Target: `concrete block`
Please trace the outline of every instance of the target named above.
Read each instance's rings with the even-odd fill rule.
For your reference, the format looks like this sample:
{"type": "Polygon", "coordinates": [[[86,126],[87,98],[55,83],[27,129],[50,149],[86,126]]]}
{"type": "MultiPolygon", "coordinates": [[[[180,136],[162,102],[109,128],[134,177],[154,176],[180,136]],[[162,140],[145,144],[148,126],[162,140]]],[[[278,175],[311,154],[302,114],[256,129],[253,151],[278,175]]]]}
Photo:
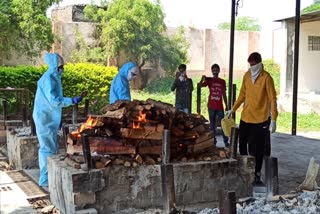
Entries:
{"type": "Polygon", "coordinates": [[[99,170],[93,169],[88,172],[81,170],[77,170],[73,168],[71,169],[71,173],[70,175],[72,180],[70,184],[71,184],[73,188],[73,192],[94,192],[102,190],[105,184],[104,185],[104,180],[102,176],[102,172],[99,170]]]}
{"type": "Polygon", "coordinates": [[[24,136],[20,137],[14,132],[7,131],[7,144],[9,163],[15,166],[15,169],[19,170],[23,169],[38,168],[38,150],[39,146],[38,141],[36,136],[24,136]]]}
{"type": "Polygon", "coordinates": [[[75,204],[77,208],[79,208],[83,209],[86,205],[93,204],[96,202],[96,196],[94,192],[81,192],[83,193],[77,192],[79,193],[74,193],[74,204],[75,204]]]}
{"type": "Polygon", "coordinates": [[[89,209],[81,210],[76,211],[75,214],[98,214],[98,211],[96,209],[92,208],[89,209]]]}
{"type": "Polygon", "coordinates": [[[183,204],[190,204],[194,203],[193,200],[193,192],[191,191],[186,191],[188,192],[184,192],[183,197],[183,204]]]}

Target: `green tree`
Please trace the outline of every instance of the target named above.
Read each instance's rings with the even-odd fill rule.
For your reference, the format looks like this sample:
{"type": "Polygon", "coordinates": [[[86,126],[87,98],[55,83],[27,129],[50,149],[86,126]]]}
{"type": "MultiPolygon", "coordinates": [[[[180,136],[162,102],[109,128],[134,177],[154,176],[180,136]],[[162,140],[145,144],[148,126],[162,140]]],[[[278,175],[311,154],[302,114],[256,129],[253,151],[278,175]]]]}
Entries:
{"type": "Polygon", "coordinates": [[[161,64],[167,71],[171,71],[175,68],[177,64],[187,62],[187,51],[189,46],[184,37],[184,32],[181,28],[178,33],[172,36],[168,36],[165,34],[166,30],[166,26],[164,22],[164,14],[160,5],[159,1],[139,0],[111,0],[108,5],[106,10],[102,7],[98,7],[93,5],[87,6],[85,10],[86,17],[96,22],[97,24],[98,31],[101,35],[101,44],[103,49],[109,58],[115,58],[124,53],[128,60],[132,60],[137,62],[148,61],[156,61],[160,59],[161,64]]]}
{"type": "Polygon", "coordinates": [[[22,53],[31,58],[40,54],[41,51],[50,49],[53,39],[52,29],[50,20],[46,16],[46,10],[53,2],[57,2],[59,0],[37,0],[0,0],[0,58],[8,58],[12,52],[22,53]]]}
{"type": "MultiPolygon", "coordinates": [[[[235,30],[242,31],[259,31],[261,30],[261,26],[259,24],[257,19],[251,17],[245,16],[241,17],[236,17],[235,24],[235,30]]],[[[223,30],[229,30],[231,25],[230,22],[223,22],[218,25],[218,29],[223,30]]]]}
{"type": "Polygon", "coordinates": [[[303,9],[302,12],[303,14],[306,13],[312,12],[320,10],[320,0],[315,0],[312,2],[314,3],[309,6],[303,9]]]}

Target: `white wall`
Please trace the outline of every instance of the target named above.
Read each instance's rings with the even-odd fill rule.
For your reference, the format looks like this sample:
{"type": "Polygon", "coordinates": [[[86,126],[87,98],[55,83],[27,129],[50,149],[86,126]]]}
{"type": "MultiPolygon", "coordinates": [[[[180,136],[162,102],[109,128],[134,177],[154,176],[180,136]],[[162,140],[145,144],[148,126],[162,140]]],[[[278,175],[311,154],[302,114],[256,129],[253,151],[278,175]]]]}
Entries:
{"type": "Polygon", "coordinates": [[[299,92],[309,92],[311,91],[320,93],[320,82],[319,84],[320,76],[320,51],[308,51],[308,36],[320,36],[320,21],[315,22],[310,22],[301,24],[300,32],[299,67],[299,80],[298,84],[299,92]]]}

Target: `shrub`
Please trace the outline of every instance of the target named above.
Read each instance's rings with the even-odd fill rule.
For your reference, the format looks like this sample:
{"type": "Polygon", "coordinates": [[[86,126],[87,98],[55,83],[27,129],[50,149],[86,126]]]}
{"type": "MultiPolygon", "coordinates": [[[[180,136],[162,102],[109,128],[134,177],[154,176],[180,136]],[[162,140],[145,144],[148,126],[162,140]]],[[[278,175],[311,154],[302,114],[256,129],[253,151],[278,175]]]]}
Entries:
{"type": "Polygon", "coordinates": [[[280,92],[280,65],[274,62],[273,59],[267,59],[263,61],[264,69],[269,72],[272,77],[274,81],[275,88],[278,95],[280,92]]]}
{"type": "MultiPolygon", "coordinates": [[[[112,80],[118,70],[114,67],[109,67],[88,63],[80,63],[78,64],[69,64],[65,65],[65,71],[62,78],[62,81],[64,96],[78,96],[82,91],[87,90],[89,92],[87,97],[90,101],[90,110],[95,113],[98,113],[99,109],[108,103],[109,99],[109,90],[112,80]]],[[[31,104],[30,108],[32,109],[33,102],[37,86],[37,82],[43,73],[47,70],[47,66],[34,67],[32,66],[19,66],[15,67],[0,67],[0,88],[5,88],[9,87],[16,88],[26,88],[30,90],[30,98],[31,104]]],[[[4,93],[1,97],[10,101],[6,96],[4,93]]]]}

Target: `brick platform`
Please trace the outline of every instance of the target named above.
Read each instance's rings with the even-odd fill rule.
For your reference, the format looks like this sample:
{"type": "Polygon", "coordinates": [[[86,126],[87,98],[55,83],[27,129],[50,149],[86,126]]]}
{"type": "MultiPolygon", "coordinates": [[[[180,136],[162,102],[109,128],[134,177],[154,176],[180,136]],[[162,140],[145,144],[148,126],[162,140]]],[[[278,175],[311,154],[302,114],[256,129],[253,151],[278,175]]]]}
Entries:
{"type": "MultiPolygon", "coordinates": [[[[160,165],[145,165],[134,168],[129,168],[122,166],[113,166],[103,169],[95,169],[87,172],[69,167],[57,156],[53,156],[49,161],[49,186],[51,201],[56,206],[64,213],[74,213],[78,211],[90,208],[96,209],[100,213],[108,213],[124,211],[129,208],[139,210],[162,207],[161,178],[160,165]]],[[[252,194],[251,183],[253,178],[254,164],[254,159],[251,157],[243,157],[238,161],[233,159],[229,159],[213,162],[206,161],[185,163],[179,163],[173,164],[176,200],[178,206],[208,203],[212,206],[216,206],[218,201],[217,190],[221,188],[228,190],[232,190],[236,192],[237,197],[244,197],[252,194]]]]}

